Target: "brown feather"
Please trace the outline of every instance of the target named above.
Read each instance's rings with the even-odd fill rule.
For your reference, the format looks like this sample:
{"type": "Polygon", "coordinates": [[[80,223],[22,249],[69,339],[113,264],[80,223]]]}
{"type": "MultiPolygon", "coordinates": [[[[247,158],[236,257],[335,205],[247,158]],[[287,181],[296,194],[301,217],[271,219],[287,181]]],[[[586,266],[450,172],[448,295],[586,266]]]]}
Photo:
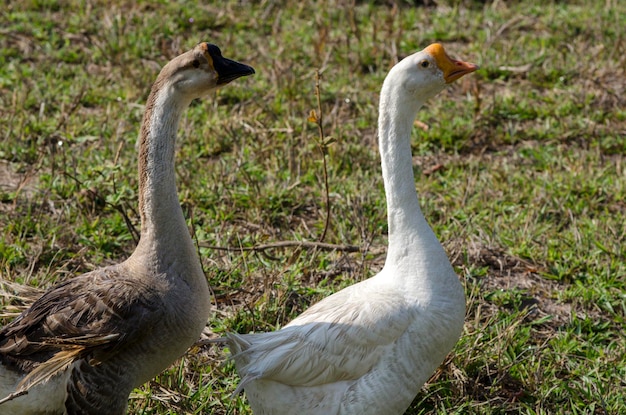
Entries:
{"type": "Polygon", "coordinates": [[[124,278],[125,270],[120,266],[113,266],[82,275],[62,283],[49,290],[15,320],[0,331],[0,362],[21,371],[30,372],[62,351],[73,351],[79,348],[81,356],[94,355],[99,362],[124,342],[132,342],[140,340],[145,334],[141,329],[148,320],[157,321],[161,316],[159,304],[153,302],[160,297],[156,292],[156,287],[149,287],[137,279],[124,278]]]}
{"type": "Polygon", "coordinates": [[[38,366],[20,381],[16,389],[16,393],[27,392],[32,387],[38,384],[46,382],[56,375],[68,369],[71,364],[81,356],[81,354],[86,349],[83,347],[77,347],[67,350],[63,350],[57,353],[52,357],[38,366]]]}

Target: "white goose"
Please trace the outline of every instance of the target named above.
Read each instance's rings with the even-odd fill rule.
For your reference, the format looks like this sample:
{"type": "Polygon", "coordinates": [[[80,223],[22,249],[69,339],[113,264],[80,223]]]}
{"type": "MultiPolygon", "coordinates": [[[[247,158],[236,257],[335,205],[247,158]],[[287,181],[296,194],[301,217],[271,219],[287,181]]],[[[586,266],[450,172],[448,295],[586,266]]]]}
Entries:
{"type": "Polygon", "coordinates": [[[162,371],[185,352],[200,335],[210,314],[210,296],[207,282],[183,215],[176,192],[174,161],[176,134],[180,117],[191,101],[237,78],[255,73],[251,67],[222,57],[219,47],[203,42],[191,50],[175,58],[164,67],[153,85],[147,103],[140,134],[139,161],[139,209],[141,217],[141,238],[133,254],[124,262],[87,273],[56,285],[45,293],[15,320],[0,331],[0,414],[125,414],[129,393],[162,371]]]}
{"type": "Polygon", "coordinates": [[[393,415],[402,414],[409,406],[421,387],[456,343],[462,331],[465,307],[463,288],[442,247],[421,212],[414,183],[410,141],[413,122],[419,108],[451,82],[477,69],[476,65],[450,59],[440,44],[434,44],[404,59],[392,68],[384,82],[380,96],[379,141],[389,223],[389,246],[385,266],[376,276],[346,288],[315,304],[282,329],[275,332],[241,335],[228,333],[227,340],[241,380],[237,393],[244,388],[254,413],[258,415],[321,415],[350,414],[393,415]]]}

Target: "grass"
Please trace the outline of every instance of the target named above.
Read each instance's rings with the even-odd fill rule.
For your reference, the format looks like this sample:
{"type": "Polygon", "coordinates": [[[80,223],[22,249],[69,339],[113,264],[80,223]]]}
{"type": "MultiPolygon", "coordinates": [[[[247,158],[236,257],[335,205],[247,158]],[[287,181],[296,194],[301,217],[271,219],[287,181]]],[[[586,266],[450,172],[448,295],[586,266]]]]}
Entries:
{"type": "MultiPolygon", "coordinates": [[[[626,313],[626,138],[624,4],[618,1],[562,2],[445,2],[306,1],[222,2],[217,5],[188,2],[123,2],[29,0],[8,2],[0,13],[0,273],[3,280],[42,288],[101,265],[121,261],[134,250],[134,231],[138,228],[135,143],[145,100],[158,70],[170,58],[204,40],[220,45],[225,55],[253,65],[258,72],[191,106],[182,122],[177,163],[179,194],[217,302],[209,326],[214,333],[275,330],[324,296],[374,274],[383,264],[386,245],[385,203],[376,144],[377,96],[386,71],[400,58],[435,41],[443,42],[451,54],[480,64],[482,69],[452,86],[419,113],[419,120],[429,128],[414,130],[416,184],[426,216],[448,252],[466,288],[468,308],[464,335],[449,357],[417,397],[407,414],[611,414],[623,412],[626,369],[624,325],[626,313]],[[327,149],[331,218],[324,242],[362,247],[362,252],[326,251],[290,247],[260,251],[236,249],[289,240],[317,241],[325,229],[326,197],[317,126],[306,119],[317,106],[314,71],[321,70],[320,98],[325,134],[335,140],[327,149]]],[[[231,397],[238,377],[220,349],[206,346],[192,348],[186,356],[130,397],[130,414],[199,413],[250,414],[244,396],[231,397]]],[[[5,313],[10,313],[15,300],[4,298],[5,313]]]]}

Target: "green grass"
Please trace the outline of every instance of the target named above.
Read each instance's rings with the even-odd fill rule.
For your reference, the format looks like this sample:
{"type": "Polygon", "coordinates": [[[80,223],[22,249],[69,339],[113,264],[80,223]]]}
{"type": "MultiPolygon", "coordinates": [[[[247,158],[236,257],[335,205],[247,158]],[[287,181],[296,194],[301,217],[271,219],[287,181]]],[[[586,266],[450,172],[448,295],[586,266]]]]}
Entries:
{"type": "MultiPolygon", "coordinates": [[[[177,170],[180,197],[217,302],[210,326],[214,332],[275,330],[324,296],[378,272],[385,258],[387,224],[376,138],[377,99],[382,80],[395,61],[435,41],[442,41],[452,55],[480,64],[482,69],[456,83],[421,111],[417,118],[430,128],[413,132],[416,184],[426,216],[448,252],[466,288],[468,304],[465,333],[449,357],[417,397],[408,414],[617,414],[626,409],[626,339],[623,333],[626,313],[626,83],[626,5],[619,1],[565,2],[424,2],[401,1],[393,8],[386,2],[224,2],[202,5],[193,2],[97,2],[36,0],[7,2],[0,16],[0,278],[42,288],[101,265],[123,260],[134,248],[133,230],[138,227],[135,144],[145,98],[161,65],[201,40],[218,44],[226,56],[254,65],[257,75],[237,81],[205,100],[194,102],[181,123],[177,170]],[[321,69],[321,103],[327,135],[337,140],[327,148],[332,218],[325,242],[363,247],[362,253],[286,248],[258,252],[207,248],[251,246],[288,240],[319,240],[327,213],[317,127],[306,118],[316,108],[315,69],[321,69]]],[[[218,347],[194,347],[186,356],[130,397],[130,414],[250,414],[244,396],[231,398],[238,378],[218,347]]],[[[13,300],[2,299],[8,313],[13,300]]]]}

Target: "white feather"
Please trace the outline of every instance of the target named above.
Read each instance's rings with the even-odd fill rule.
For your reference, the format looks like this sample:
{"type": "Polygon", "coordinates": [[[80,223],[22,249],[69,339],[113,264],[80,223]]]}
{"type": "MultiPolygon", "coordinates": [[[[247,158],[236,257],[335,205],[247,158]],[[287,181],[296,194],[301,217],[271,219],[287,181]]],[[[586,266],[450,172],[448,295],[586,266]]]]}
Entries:
{"type": "Polygon", "coordinates": [[[348,414],[396,415],[404,412],[422,386],[456,343],[462,331],[465,306],[463,289],[442,247],[421,213],[414,183],[410,142],[412,125],[417,112],[424,102],[442,90],[447,83],[459,77],[459,64],[466,74],[475,70],[477,66],[449,59],[439,44],[405,58],[391,70],[384,83],[381,93],[379,123],[379,141],[388,210],[389,230],[389,248],[385,266],[376,276],[346,288],[317,303],[282,329],[275,332],[243,335],[230,333],[228,339],[238,371],[242,379],[237,392],[244,388],[255,415],[319,415],[348,414]]]}

